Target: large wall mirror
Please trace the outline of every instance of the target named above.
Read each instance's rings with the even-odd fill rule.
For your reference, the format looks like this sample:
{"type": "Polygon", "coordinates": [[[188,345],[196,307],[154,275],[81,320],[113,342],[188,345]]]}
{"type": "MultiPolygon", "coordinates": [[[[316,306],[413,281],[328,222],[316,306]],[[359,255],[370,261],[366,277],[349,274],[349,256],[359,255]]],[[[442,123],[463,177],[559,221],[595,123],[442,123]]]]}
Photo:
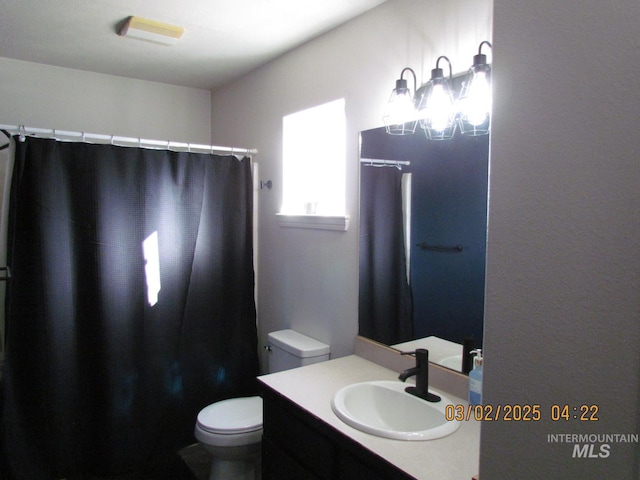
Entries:
{"type": "Polygon", "coordinates": [[[383,127],[361,132],[360,173],[360,249],[359,334],[403,351],[428,348],[431,361],[463,372],[463,349],[481,348],[483,337],[488,181],[489,136],[466,137],[457,133],[451,141],[429,141],[419,128],[415,134],[406,136],[388,135],[383,127]]]}

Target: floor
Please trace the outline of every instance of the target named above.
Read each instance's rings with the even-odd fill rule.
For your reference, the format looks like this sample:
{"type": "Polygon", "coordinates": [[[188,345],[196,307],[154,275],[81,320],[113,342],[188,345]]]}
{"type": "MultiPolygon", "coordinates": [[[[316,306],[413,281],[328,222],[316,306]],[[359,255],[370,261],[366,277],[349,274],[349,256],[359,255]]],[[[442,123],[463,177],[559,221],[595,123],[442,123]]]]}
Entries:
{"type": "MultiPolygon", "coordinates": [[[[193,479],[202,480],[208,480],[211,466],[211,457],[209,453],[205,451],[203,447],[197,443],[184,448],[178,452],[178,453],[182,460],[193,474],[193,479]]],[[[181,479],[176,479],[172,478],[171,480],[183,480],[181,479]]]]}
{"type": "Polygon", "coordinates": [[[141,471],[137,471],[116,475],[104,476],[82,475],[65,478],[60,480],[208,480],[211,461],[208,453],[198,444],[194,444],[182,449],[175,454],[171,454],[157,458],[156,460],[152,461],[141,471]]]}
{"type": "Polygon", "coordinates": [[[208,480],[209,471],[211,463],[210,456],[200,444],[193,444],[182,449],[178,453],[197,479],[198,480],[208,480]]]}
{"type": "Polygon", "coordinates": [[[83,476],[66,478],[61,480],[208,480],[210,467],[211,463],[210,456],[199,444],[195,444],[186,447],[177,452],[177,454],[167,455],[150,462],[144,471],[137,471],[113,476],[83,476]]]}

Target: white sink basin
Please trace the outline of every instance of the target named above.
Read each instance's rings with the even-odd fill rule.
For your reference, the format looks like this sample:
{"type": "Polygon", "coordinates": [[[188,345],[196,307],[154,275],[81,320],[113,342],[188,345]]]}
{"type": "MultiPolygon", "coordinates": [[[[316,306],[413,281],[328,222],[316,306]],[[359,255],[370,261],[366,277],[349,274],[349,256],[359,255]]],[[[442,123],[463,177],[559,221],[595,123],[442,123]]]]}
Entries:
{"type": "Polygon", "coordinates": [[[397,381],[374,381],[354,384],[343,388],[336,393],[332,401],[332,409],[341,420],[352,427],[367,433],[391,439],[417,441],[437,439],[455,432],[461,426],[457,420],[447,421],[445,417],[445,406],[452,403],[448,398],[438,393],[441,398],[440,402],[432,403],[409,394],[404,391],[407,384],[397,381]]]}
{"type": "Polygon", "coordinates": [[[443,359],[437,362],[441,365],[448,368],[460,371],[462,370],[462,354],[458,355],[454,355],[443,359]]]}

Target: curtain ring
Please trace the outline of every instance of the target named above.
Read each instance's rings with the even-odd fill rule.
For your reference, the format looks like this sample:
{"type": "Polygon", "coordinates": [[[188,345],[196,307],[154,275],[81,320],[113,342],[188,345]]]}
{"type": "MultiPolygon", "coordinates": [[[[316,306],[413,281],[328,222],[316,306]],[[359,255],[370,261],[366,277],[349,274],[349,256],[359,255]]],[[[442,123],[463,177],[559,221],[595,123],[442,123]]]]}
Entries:
{"type": "Polygon", "coordinates": [[[114,145],[114,135],[111,135],[110,142],[111,145],[114,145]]]}
{"type": "Polygon", "coordinates": [[[19,140],[20,142],[24,142],[26,139],[26,130],[24,125],[20,125],[19,128],[19,140]]]}
{"type": "Polygon", "coordinates": [[[83,144],[86,140],[85,139],[85,132],[81,132],[81,136],[83,144]]]}

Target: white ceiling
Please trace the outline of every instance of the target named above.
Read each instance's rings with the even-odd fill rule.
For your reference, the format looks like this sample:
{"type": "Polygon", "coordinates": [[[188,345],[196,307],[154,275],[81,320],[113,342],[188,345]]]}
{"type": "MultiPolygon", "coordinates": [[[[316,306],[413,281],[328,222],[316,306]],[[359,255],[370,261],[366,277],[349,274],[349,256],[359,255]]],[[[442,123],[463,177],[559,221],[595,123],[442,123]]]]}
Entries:
{"type": "Polygon", "coordinates": [[[211,89],[252,70],[291,49],[381,4],[386,0],[46,0],[0,0],[0,56],[9,58],[191,87],[211,89]],[[175,46],[166,46],[119,36],[117,32],[119,25],[131,14],[185,27],[183,38],[175,46]]]}

